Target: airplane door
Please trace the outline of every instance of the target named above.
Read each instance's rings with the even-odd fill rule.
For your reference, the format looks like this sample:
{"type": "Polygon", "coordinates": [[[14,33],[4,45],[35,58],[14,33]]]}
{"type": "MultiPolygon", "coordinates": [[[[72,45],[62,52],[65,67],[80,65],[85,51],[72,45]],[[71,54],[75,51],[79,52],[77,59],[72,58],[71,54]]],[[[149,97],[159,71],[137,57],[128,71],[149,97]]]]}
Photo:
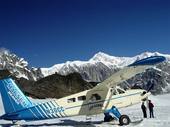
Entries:
{"type": "Polygon", "coordinates": [[[107,93],[107,91],[102,90],[98,90],[96,91],[91,91],[91,92],[87,94],[88,102],[87,110],[90,116],[91,115],[101,113],[104,105],[107,93]]]}

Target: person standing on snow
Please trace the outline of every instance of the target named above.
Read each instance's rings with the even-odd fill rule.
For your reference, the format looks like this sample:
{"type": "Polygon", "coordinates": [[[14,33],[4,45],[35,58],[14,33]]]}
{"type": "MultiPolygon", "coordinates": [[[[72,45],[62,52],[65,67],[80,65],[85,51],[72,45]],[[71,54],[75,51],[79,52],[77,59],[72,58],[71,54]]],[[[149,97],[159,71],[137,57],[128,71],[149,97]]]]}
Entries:
{"type": "Polygon", "coordinates": [[[146,109],[147,111],[145,104],[144,106],[144,102],[142,102],[141,108],[143,113],[143,117],[146,118],[147,118],[147,112],[146,109]]]}
{"type": "Polygon", "coordinates": [[[154,106],[152,102],[151,101],[150,99],[148,105],[149,106],[150,118],[154,118],[153,110],[154,106]]]}

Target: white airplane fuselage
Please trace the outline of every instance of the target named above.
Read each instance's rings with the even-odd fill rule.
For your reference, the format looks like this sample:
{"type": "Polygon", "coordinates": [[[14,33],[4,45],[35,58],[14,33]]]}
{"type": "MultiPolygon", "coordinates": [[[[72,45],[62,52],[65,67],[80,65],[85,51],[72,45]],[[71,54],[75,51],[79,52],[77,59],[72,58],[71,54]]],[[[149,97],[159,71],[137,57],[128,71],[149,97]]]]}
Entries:
{"type": "Polygon", "coordinates": [[[94,89],[84,91],[79,93],[75,94],[59,99],[54,99],[50,101],[42,103],[33,104],[33,106],[13,113],[8,114],[8,115],[3,117],[3,119],[10,120],[36,120],[49,119],[67,117],[71,116],[84,115],[93,115],[105,112],[106,110],[111,109],[112,106],[116,106],[118,108],[126,107],[140,102],[148,97],[150,93],[148,93],[142,94],[147,91],[141,89],[127,90],[125,91],[119,88],[111,88],[106,91],[104,90],[92,90],[94,89]]]}
{"type": "Polygon", "coordinates": [[[140,103],[142,100],[147,98],[150,93],[147,93],[144,95],[141,94],[145,91],[140,89],[129,90],[123,91],[122,89],[118,88],[118,89],[122,90],[122,93],[118,93],[117,89],[116,88],[115,92],[113,96],[113,89],[109,89],[109,90],[106,97],[104,92],[106,91],[98,91],[88,90],[59,99],[51,101],[51,102],[44,103],[41,105],[52,105],[50,106],[46,106],[46,113],[49,117],[50,115],[53,117],[64,117],[80,115],[92,115],[102,113],[106,110],[110,109],[112,106],[116,106],[118,108],[126,107],[135,104],[140,103]],[[93,95],[97,94],[98,96],[97,100],[92,98],[91,99],[92,95],[93,95]],[[58,110],[56,109],[57,107],[58,109],[58,110]],[[110,92],[110,96],[109,94],[110,92]]]}

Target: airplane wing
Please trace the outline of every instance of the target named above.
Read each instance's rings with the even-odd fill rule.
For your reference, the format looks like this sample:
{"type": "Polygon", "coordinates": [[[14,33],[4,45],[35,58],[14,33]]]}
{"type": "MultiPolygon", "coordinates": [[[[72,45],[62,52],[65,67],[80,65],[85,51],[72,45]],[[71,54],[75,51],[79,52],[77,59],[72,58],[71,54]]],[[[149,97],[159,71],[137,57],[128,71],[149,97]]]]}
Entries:
{"type": "Polygon", "coordinates": [[[152,67],[153,66],[166,60],[166,58],[162,56],[153,56],[151,57],[150,57],[137,61],[133,63],[128,66],[125,67],[119,71],[115,73],[107,79],[100,83],[95,87],[92,89],[97,90],[102,89],[108,87],[106,88],[114,87],[124,81],[131,78],[137,74],[144,72],[145,70],[152,67]]]}

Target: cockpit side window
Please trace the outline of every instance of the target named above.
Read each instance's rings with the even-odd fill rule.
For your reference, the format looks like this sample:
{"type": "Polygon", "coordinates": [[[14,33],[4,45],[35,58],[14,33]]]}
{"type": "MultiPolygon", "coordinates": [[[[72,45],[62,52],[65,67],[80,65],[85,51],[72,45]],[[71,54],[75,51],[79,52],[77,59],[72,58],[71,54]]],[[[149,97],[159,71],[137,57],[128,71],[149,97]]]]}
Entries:
{"type": "Polygon", "coordinates": [[[79,96],[78,99],[78,101],[82,101],[86,100],[86,96],[79,96]]]}

